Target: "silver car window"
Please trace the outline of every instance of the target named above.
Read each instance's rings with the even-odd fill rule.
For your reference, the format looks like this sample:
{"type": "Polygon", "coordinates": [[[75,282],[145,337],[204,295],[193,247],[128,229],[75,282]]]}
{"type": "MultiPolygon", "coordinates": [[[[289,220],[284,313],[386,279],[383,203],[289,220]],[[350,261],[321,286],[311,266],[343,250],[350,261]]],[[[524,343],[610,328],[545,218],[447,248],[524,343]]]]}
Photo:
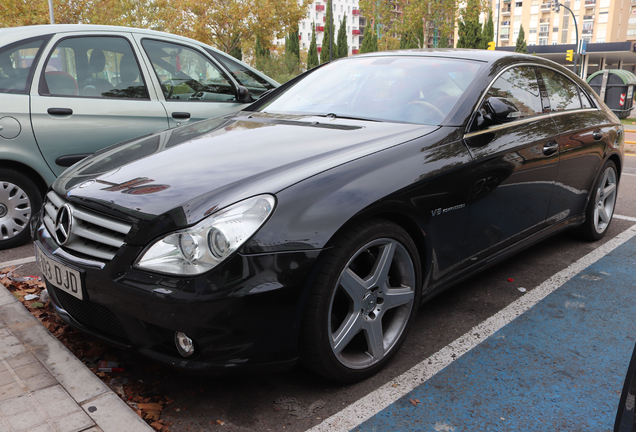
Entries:
{"type": "Polygon", "coordinates": [[[535,68],[530,66],[522,66],[510,69],[501,75],[493,84],[488,91],[485,100],[489,97],[497,97],[506,99],[517,107],[520,113],[519,118],[529,117],[542,114],[543,111],[538,83],[535,68]]]}
{"type": "Polygon", "coordinates": [[[149,99],[148,90],[143,80],[137,60],[129,43],[124,37],[76,37],[62,40],[56,46],[47,60],[44,75],[44,81],[48,90],[48,95],[55,96],[69,96],[111,98],[134,98],[149,99]]]}
{"type": "Polygon", "coordinates": [[[0,93],[27,93],[28,79],[34,60],[38,55],[44,41],[43,39],[38,39],[18,44],[13,44],[0,50],[0,93]]]}
{"type": "Polygon", "coordinates": [[[236,102],[236,93],[234,87],[219,69],[208,59],[200,53],[188,47],[163,41],[144,39],[142,44],[151,62],[160,82],[167,101],[236,102]]]}

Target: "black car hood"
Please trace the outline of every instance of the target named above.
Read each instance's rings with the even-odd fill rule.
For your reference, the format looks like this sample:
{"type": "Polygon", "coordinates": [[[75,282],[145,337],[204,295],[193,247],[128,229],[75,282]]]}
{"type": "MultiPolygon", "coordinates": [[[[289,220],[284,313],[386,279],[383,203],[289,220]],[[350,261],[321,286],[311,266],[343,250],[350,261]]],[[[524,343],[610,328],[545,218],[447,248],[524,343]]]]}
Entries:
{"type": "Polygon", "coordinates": [[[438,127],[432,126],[319,117],[295,116],[242,112],[236,115],[200,122],[136,139],[107,148],[80,162],[62,174],[54,184],[54,190],[74,201],[95,204],[104,209],[142,219],[149,219],[180,207],[183,212],[182,225],[195,223],[215,210],[247,197],[264,193],[275,193],[309,177],[347,162],[430,133],[438,127]]]}

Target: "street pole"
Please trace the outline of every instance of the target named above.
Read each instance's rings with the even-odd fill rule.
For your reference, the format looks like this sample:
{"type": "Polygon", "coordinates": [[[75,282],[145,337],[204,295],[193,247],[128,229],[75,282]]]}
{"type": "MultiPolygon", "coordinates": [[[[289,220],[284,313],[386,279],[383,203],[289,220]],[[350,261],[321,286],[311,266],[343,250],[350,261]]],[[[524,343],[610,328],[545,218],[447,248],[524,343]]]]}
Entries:
{"type": "Polygon", "coordinates": [[[495,39],[495,47],[498,47],[499,32],[500,32],[499,22],[501,14],[501,0],[498,0],[498,5],[497,24],[497,36],[495,39]]]}
{"type": "Polygon", "coordinates": [[[578,30],[577,22],[575,16],[573,12],[570,8],[559,2],[555,0],[558,6],[557,7],[561,6],[568,10],[571,14],[574,22],[576,35],[576,44],[574,68],[574,72],[577,76],[578,74],[578,70],[579,52],[578,54],[579,48],[578,50],[579,45],[578,30]]]}
{"type": "Polygon", "coordinates": [[[54,14],[53,7],[53,2],[52,0],[48,0],[49,10],[50,20],[50,24],[55,24],[54,14]]]}

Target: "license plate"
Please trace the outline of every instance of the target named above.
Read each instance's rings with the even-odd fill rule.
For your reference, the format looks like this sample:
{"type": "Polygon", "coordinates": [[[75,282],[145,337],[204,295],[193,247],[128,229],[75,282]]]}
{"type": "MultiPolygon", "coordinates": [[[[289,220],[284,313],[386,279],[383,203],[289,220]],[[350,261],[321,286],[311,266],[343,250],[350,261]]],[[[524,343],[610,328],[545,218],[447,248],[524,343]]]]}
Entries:
{"type": "Polygon", "coordinates": [[[36,243],[35,248],[35,255],[37,264],[46,280],[54,286],[81,300],[83,299],[82,288],[82,280],[80,272],[71,268],[48,257],[40,248],[36,243]]]}

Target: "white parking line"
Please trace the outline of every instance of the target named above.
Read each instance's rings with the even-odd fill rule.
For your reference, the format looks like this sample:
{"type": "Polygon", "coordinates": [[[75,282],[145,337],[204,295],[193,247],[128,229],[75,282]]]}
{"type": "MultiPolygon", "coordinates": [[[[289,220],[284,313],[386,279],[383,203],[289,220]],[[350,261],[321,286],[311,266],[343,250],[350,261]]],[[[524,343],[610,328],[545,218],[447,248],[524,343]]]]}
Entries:
{"type": "Polygon", "coordinates": [[[619,215],[614,215],[614,218],[624,220],[630,221],[632,222],[636,222],[636,218],[634,217],[625,216],[619,215]]]}
{"type": "Polygon", "coordinates": [[[12,266],[25,264],[33,262],[35,262],[35,256],[31,256],[33,257],[29,257],[0,263],[0,269],[3,269],[12,266]]]}
{"type": "Polygon", "coordinates": [[[636,176],[636,174],[632,173],[624,173],[626,172],[622,173],[622,175],[632,176],[636,176]]]}
{"type": "MultiPolygon", "coordinates": [[[[564,284],[574,276],[612,251],[636,235],[636,224],[614,238],[553,276],[531,291],[477,326],[439,351],[415,366],[408,371],[310,429],[307,432],[345,432],[361,424],[429,379],[500,329],[522,314],[564,284]]],[[[635,218],[620,217],[620,219],[635,220],[635,218]]]]}

